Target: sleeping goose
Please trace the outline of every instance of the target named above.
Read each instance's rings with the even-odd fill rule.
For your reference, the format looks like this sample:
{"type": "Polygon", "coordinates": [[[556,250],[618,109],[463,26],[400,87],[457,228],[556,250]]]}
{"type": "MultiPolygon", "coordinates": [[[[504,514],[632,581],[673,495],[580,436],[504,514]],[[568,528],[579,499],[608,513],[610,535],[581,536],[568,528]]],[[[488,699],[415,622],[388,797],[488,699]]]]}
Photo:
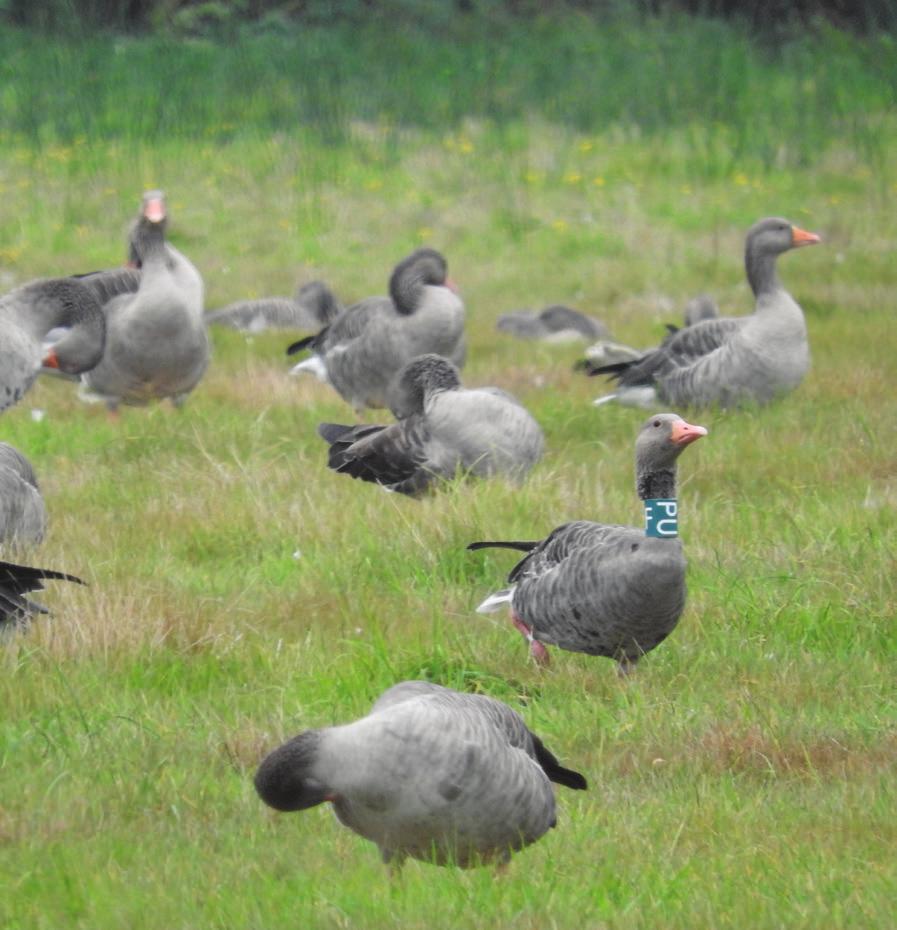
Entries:
{"type": "Polygon", "coordinates": [[[85,584],[82,580],[72,575],[53,570],[36,568],[0,560],[0,635],[6,635],[17,629],[23,629],[27,627],[31,616],[36,613],[48,613],[47,608],[23,596],[29,593],[43,590],[43,581],[47,579],[64,580],[79,584],[85,584]]]}
{"type": "Polygon", "coordinates": [[[529,642],[531,655],[540,664],[548,664],[547,643],[563,649],[616,659],[621,673],[628,673],[642,655],[657,646],[675,628],[685,604],[685,560],[677,533],[676,462],[683,448],[708,433],[704,427],[690,425],[674,413],[652,415],[641,427],[635,447],[637,493],[645,503],[646,528],[581,521],[562,524],[543,540],[532,542],[474,542],[467,548],[504,547],[528,552],[509,574],[510,587],[491,595],[476,610],[486,614],[510,603],[512,623],[529,642]]]}
{"type": "Polygon", "coordinates": [[[343,309],[328,286],[323,281],[312,281],[301,286],[293,298],[281,297],[271,297],[237,302],[206,315],[205,320],[209,325],[221,325],[248,333],[255,333],[274,328],[310,329],[323,327],[330,323],[343,309]]]}
{"type": "Polygon", "coordinates": [[[563,305],[552,305],[545,308],[537,314],[522,310],[501,315],[498,319],[496,327],[499,331],[507,332],[521,339],[542,340],[557,343],[585,340],[610,339],[610,333],[603,323],[576,310],[563,305]]]}
{"type": "Polygon", "coordinates": [[[384,861],[398,867],[407,856],[436,864],[455,864],[464,868],[491,861],[506,862],[513,852],[537,840],[556,824],[555,801],[551,781],[575,789],[587,788],[582,774],[563,768],[513,709],[491,697],[462,693],[424,681],[404,681],[381,694],[368,715],[345,725],[305,731],[266,756],[255,776],[255,787],[263,802],[280,811],[300,811],[330,801],[339,822],[378,845],[384,861]]]}
{"type": "Polygon", "coordinates": [[[439,252],[426,248],[417,250],[397,265],[390,279],[390,296],[368,298],[346,309],[316,335],[294,343],[287,349],[288,355],[310,347],[316,354],[292,368],[293,373],[309,371],[331,384],[359,413],[366,407],[387,407],[394,377],[406,363],[422,354],[433,353],[449,359],[461,367],[465,356],[464,331],[464,306],[447,277],[447,263],[439,252]]]}
{"type": "Polygon", "coordinates": [[[318,432],[330,445],[328,465],[331,469],[407,494],[419,494],[436,479],[454,477],[458,470],[477,476],[505,475],[521,481],[543,454],[544,439],[540,426],[514,397],[494,387],[463,389],[457,367],[442,356],[428,354],[411,361],[400,371],[394,391],[394,410],[400,421],[389,426],[320,424],[318,432]]]}
{"type": "Polygon", "coordinates": [[[188,259],[165,242],[164,234],[167,218],[164,196],[155,191],[144,195],[141,213],[131,236],[132,256],[140,266],[136,292],[130,290],[134,272],[122,269],[85,276],[81,279],[85,285],[112,296],[102,307],[108,324],[106,348],[100,365],[82,377],[82,398],[89,400],[102,400],[113,413],[120,403],[136,405],[167,397],[178,407],[201,379],[209,360],[209,342],[202,316],[203,288],[201,279],[188,259]]]}
{"type": "Polygon", "coordinates": [[[27,548],[35,546],[41,542],[45,532],[47,520],[46,508],[31,464],[18,450],[6,443],[0,442],[0,551],[7,546],[14,548],[27,548]]]}
{"type": "Polygon", "coordinates": [[[63,278],[35,281],[18,288],[0,298],[0,412],[18,402],[34,382],[43,367],[74,376],[95,366],[102,356],[106,331],[105,321],[99,304],[87,287],[77,281],[63,278]]]}
{"type": "Polygon", "coordinates": [[[756,300],[754,313],[745,317],[709,319],[670,334],[661,346],[632,361],[590,366],[589,374],[608,374],[618,380],[617,391],[595,401],[596,405],[615,399],[624,404],[652,407],[660,400],[674,405],[697,407],[729,407],[747,403],[765,403],[798,387],[809,367],[809,351],[805,321],[801,308],[781,284],[776,271],[777,256],[791,249],[818,243],[821,238],[779,218],[766,218],[753,225],[746,236],[745,261],[747,278],[756,300]]]}

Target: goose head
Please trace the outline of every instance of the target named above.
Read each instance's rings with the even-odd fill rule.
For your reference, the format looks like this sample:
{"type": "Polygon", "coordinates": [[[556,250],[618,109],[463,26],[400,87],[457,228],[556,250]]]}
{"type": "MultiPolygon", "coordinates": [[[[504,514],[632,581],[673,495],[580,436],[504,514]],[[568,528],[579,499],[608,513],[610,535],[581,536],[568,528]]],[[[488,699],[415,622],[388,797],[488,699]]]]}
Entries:
{"type": "Polygon", "coordinates": [[[52,318],[55,323],[51,340],[44,348],[43,366],[56,369],[66,374],[76,375],[94,368],[101,360],[105,346],[106,320],[99,303],[88,287],[73,279],[53,279],[42,283],[35,299],[48,307],[48,318],[52,318]]]}
{"type": "Polygon", "coordinates": [[[389,282],[389,293],[399,313],[412,314],[423,296],[425,286],[444,286],[454,289],[447,277],[447,262],[440,252],[430,248],[422,248],[417,250],[403,260],[395,267],[389,282]]]}
{"type": "Polygon", "coordinates": [[[254,784],[261,799],[272,808],[283,812],[304,810],[333,799],[332,795],[313,774],[323,734],[318,730],[309,730],[295,737],[273,751],[263,760],[255,775],[254,784]]]}
{"type": "Polygon", "coordinates": [[[129,259],[128,264],[132,267],[141,268],[151,242],[163,239],[167,226],[168,218],[165,194],[160,189],[144,192],[142,199],[141,208],[130,234],[129,241],[129,259]]]}
{"type": "Polygon", "coordinates": [[[458,368],[450,361],[438,355],[430,353],[416,358],[406,364],[399,372],[396,378],[391,409],[399,420],[416,413],[422,413],[427,397],[437,391],[452,390],[460,387],[461,381],[458,368]]]}
{"type": "Polygon", "coordinates": [[[636,439],[635,450],[637,489],[641,499],[675,497],[675,472],[677,459],[685,448],[709,433],[705,427],[691,424],[675,413],[659,413],[647,419],[643,424],[636,439]]]}
{"type": "Polygon", "coordinates": [[[749,229],[746,238],[746,254],[776,256],[791,249],[819,243],[822,239],[816,234],[808,232],[782,218],[769,217],[760,220],[749,229]]]}

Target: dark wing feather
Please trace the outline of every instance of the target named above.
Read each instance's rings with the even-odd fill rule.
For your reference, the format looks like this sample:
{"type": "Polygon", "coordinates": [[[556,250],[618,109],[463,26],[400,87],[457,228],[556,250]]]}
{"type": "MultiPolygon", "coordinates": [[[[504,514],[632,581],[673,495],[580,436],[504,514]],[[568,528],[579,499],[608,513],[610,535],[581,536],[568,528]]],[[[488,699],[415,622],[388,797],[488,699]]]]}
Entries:
{"type": "Polygon", "coordinates": [[[47,579],[65,580],[80,584],[85,582],[75,576],[53,570],[36,568],[4,561],[0,561],[0,625],[11,622],[23,622],[31,613],[47,613],[46,608],[24,597],[26,593],[43,589],[43,581],[47,579]]]}

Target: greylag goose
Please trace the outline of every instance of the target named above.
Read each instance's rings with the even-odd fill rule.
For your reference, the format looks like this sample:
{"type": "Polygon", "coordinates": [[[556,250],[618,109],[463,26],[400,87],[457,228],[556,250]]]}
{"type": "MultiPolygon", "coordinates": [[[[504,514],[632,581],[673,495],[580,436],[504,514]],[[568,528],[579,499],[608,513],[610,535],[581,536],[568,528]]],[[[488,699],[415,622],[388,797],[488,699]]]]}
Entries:
{"type": "Polygon", "coordinates": [[[164,199],[159,192],[150,192],[144,196],[141,214],[131,235],[132,253],[140,266],[137,290],[130,291],[134,273],[124,269],[85,276],[81,280],[88,286],[111,297],[103,308],[107,321],[107,342],[102,362],[82,377],[82,398],[89,400],[103,400],[112,412],[121,404],[137,405],[168,397],[178,407],[201,379],[209,360],[209,342],[202,316],[203,289],[201,280],[190,262],[164,241],[167,214],[164,199]]]}
{"type": "Polygon", "coordinates": [[[543,340],[557,343],[584,340],[610,339],[610,333],[603,323],[576,310],[563,305],[551,305],[536,314],[523,310],[501,315],[496,324],[498,330],[525,339],[543,340]]]}
{"type": "Polygon", "coordinates": [[[615,399],[624,404],[651,407],[661,400],[670,404],[694,407],[729,407],[749,403],[764,404],[798,386],[809,368],[809,351],[804,313],[779,280],[776,269],[777,256],[791,249],[819,243],[820,237],[779,218],[766,218],[753,225],[746,236],[745,259],[747,278],[756,300],[754,313],[744,317],[710,319],[671,333],[661,345],[636,360],[590,366],[589,374],[608,374],[618,380],[616,392],[594,401],[597,405],[615,399]]]}
{"type": "Polygon", "coordinates": [[[394,391],[394,411],[400,420],[391,426],[320,424],[318,432],[330,445],[329,468],[407,494],[421,493],[436,479],[454,477],[459,470],[477,476],[505,475],[521,481],[543,454],[544,440],[542,429],[526,409],[512,396],[494,387],[463,389],[457,367],[442,356],[428,354],[411,361],[400,371],[394,391]]]}
{"type": "Polygon", "coordinates": [[[46,528],[47,519],[46,508],[32,466],[20,452],[8,444],[0,441],[0,550],[7,545],[13,548],[27,548],[35,546],[42,541],[46,528]]]}
{"type": "Polygon", "coordinates": [[[368,715],[345,725],[305,731],[266,756],[255,776],[255,789],[265,803],[279,811],[300,811],[329,800],[340,823],[379,846],[384,862],[397,866],[408,856],[436,864],[455,864],[464,868],[491,861],[505,862],[517,850],[537,840],[556,824],[555,801],[551,781],[580,791],[588,786],[582,775],[562,767],[515,711],[500,701],[481,695],[465,694],[427,682],[406,681],[383,692],[368,715]]]}
{"type": "Polygon", "coordinates": [[[645,504],[646,528],[581,521],[562,524],[543,540],[531,542],[474,542],[467,548],[504,547],[528,552],[509,574],[510,587],[491,595],[476,610],[486,614],[509,602],[512,622],[530,643],[531,656],[544,665],[548,660],[547,643],[563,649],[616,659],[622,673],[629,671],[642,655],[657,646],[675,628],[685,604],[685,560],[678,534],[676,490],[677,458],[686,446],[708,433],[705,428],[689,424],[674,413],[652,415],[641,427],[635,446],[637,493],[645,504]]]}
{"type": "Polygon", "coordinates": [[[18,402],[31,386],[43,368],[74,376],[95,366],[102,357],[106,330],[105,321],[99,304],[89,289],[79,282],[64,278],[36,281],[22,286],[0,298],[0,412],[18,402]]]}
{"type": "Polygon", "coordinates": [[[47,579],[64,580],[79,584],[85,584],[82,580],[72,575],[53,570],[36,568],[0,560],[0,632],[6,634],[13,630],[27,627],[30,617],[36,613],[48,613],[47,608],[23,596],[29,593],[43,590],[43,581],[47,579]]]}
{"type": "Polygon", "coordinates": [[[225,326],[248,333],[255,333],[274,328],[310,329],[323,327],[330,323],[343,309],[328,286],[323,281],[312,281],[301,286],[293,298],[273,297],[236,302],[206,315],[205,319],[208,324],[225,326]]]}
{"type": "Polygon", "coordinates": [[[422,354],[433,353],[446,357],[461,368],[465,355],[464,330],[464,306],[447,277],[447,263],[439,252],[427,248],[417,250],[397,265],[392,274],[389,286],[390,296],[368,298],[348,308],[317,334],[294,343],[287,349],[288,355],[309,348],[316,354],[292,368],[293,373],[309,371],[331,384],[359,413],[366,407],[389,407],[389,396],[395,376],[406,363],[422,354]]]}

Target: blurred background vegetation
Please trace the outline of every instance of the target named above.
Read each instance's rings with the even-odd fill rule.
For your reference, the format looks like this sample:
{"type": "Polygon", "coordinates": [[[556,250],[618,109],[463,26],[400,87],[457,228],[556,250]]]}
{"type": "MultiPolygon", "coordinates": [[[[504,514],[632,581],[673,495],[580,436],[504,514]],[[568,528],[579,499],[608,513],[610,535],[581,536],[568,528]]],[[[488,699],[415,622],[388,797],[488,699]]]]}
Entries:
{"type": "Polygon", "coordinates": [[[169,31],[182,34],[207,34],[241,28],[280,29],[292,23],[311,24],[381,20],[393,28],[439,26],[465,19],[487,19],[498,25],[508,20],[531,20],[550,15],[576,14],[602,20],[629,16],[655,16],[682,13],[737,21],[774,39],[823,21],[836,27],[866,32],[893,31],[897,23],[897,4],[892,0],[659,0],[42,0],[1,0],[0,16],[16,25],[64,31],[75,26],[123,31],[169,31]]]}

